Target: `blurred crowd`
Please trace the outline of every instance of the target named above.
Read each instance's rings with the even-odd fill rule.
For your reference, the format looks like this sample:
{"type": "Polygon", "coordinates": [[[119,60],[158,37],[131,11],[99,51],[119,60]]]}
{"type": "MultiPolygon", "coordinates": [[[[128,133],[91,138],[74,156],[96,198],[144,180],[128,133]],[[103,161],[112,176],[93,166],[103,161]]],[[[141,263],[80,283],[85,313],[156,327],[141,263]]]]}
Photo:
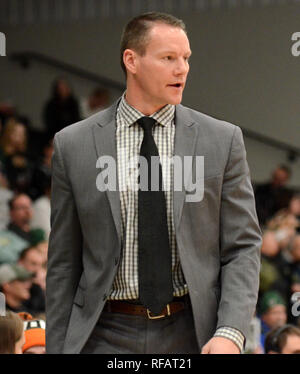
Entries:
{"type": "Polygon", "coordinates": [[[71,124],[89,116],[107,107],[110,102],[110,96],[108,90],[101,88],[95,88],[88,97],[77,99],[73,93],[70,85],[65,78],[59,77],[53,84],[49,99],[45,98],[45,104],[43,110],[43,122],[44,131],[34,130],[29,119],[19,113],[17,108],[6,102],[0,102],[0,293],[0,345],[0,353],[45,353],[45,297],[48,241],[50,232],[51,161],[53,150],[53,138],[56,132],[71,124]]]}
{"type": "MultiPolygon", "coordinates": [[[[88,97],[77,100],[65,78],[58,78],[53,84],[52,92],[43,109],[44,131],[39,133],[31,127],[30,121],[19,113],[15,107],[0,101],[0,290],[5,296],[5,305],[2,311],[0,297],[0,353],[45,353],[45,298],[48,240],[50,231],[51,161],[53,150],[53,137],[56,132],[71,124],[89,116],[106,107],[110,104],[109,92],[101,88],[94,89],[88,97]]],[[[244,353],[300,353],[300,312],[297,307],[300,300],[300,193],[287,187],[291,174],[290,168],[281,164],[273,172],[269,182],[254,186],[257,213],[263,236],[261,255],[260,287],[257,308],[251,324],[251,333],[248,338],[244,353]]]]}
{"type": "Polygon", "coordinates": [[[300,273],[300,195],[299,191],[288,188],[287,184],[291,176],[291,171],[286,165],[279,165],[273,172],[270,179],[267,183],[257,185],[254,187],[257,213],[263,236],[263,242],[261,250],[261,263],[259,296],[255,315],[253,319],[251,328],[252,334],[247,343],[246,352],[251,353],[300,353],[300,307],[300,273]],[[283,349],[287,343],[290,349],[283,349]]]}

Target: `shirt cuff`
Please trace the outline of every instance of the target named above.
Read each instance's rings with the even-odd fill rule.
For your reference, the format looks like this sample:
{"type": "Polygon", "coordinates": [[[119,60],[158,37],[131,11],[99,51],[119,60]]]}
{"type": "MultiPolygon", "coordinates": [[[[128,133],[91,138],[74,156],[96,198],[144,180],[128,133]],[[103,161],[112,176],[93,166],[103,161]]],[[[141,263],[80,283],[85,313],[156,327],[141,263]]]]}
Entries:
{"type": "Polygon", "coordinates": [[[216,334],[215,332],[214,337],[221,337],[229,339],[237,345],[240,350],[240,352],[242,352],[244,345],[244,343],[245,339],[243,334],[238,330],[234,328],[225,326],[217,329],[216,334]]]}

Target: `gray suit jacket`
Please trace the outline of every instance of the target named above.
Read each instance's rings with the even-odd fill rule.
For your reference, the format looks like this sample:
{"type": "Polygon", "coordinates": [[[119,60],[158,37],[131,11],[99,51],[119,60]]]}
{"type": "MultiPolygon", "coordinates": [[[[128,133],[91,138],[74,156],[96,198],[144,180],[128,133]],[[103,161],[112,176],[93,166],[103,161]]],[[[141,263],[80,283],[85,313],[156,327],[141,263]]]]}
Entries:
{"type": "MultiPolygon", "coordinates": [[[[200,348],[211,338],[218,327],[230,326],[239,330],[246,336],[256,305],[259,281],[261,235],[257,220],[253,193],[242,135],[240,128],[190,109],[180,105],[176,105],[174,154],[180,156],[204,156],[204,198],[198,202],[187,202],[185,191],[174,191],[174,221],[176,237],[181,264],[190,294],[198,342],[200,348]]],[[[49,246],[46,300],[46,317],[47,321],[46,342],[47,353],[79,353],[87,340],[101,313],[115,277],[121,254],[121,222],[119,190],[100,192],[96,186],[96,179],[101,170],[96,168],[96,161],[100,156],[109,155],[116,159],[116,143],[115,139],[117,102],[109,108],[62,130],[56,134],[54,142],[52,195],[51,202],[51,230],[49,246]]]]}

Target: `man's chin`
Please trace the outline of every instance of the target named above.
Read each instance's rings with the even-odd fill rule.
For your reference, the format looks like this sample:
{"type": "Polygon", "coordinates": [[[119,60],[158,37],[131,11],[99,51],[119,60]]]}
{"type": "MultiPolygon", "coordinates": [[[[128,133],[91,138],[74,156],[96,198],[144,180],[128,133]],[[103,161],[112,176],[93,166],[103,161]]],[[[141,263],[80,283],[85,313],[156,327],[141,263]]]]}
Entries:
{"type": "Polygon", "coordinates": [[[181,95],[177,97],[174,97],[170,98],[169,102],[168,103],[172,105],[177,105],[181,103],[182,99],[182,95],[181,95]]]}

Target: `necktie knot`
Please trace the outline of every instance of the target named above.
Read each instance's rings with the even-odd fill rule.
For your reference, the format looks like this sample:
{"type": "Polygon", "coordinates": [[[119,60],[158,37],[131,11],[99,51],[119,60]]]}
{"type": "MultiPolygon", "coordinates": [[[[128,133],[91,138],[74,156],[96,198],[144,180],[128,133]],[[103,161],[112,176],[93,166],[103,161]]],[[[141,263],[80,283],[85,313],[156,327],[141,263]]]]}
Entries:
{"type": "Polygon", "coordinates": [[[143,128],[144,132],[152,132],[152,129],[156,122],[156,120],[150,117],[144,116],[137,120],[137,123],[143,128]]]}

